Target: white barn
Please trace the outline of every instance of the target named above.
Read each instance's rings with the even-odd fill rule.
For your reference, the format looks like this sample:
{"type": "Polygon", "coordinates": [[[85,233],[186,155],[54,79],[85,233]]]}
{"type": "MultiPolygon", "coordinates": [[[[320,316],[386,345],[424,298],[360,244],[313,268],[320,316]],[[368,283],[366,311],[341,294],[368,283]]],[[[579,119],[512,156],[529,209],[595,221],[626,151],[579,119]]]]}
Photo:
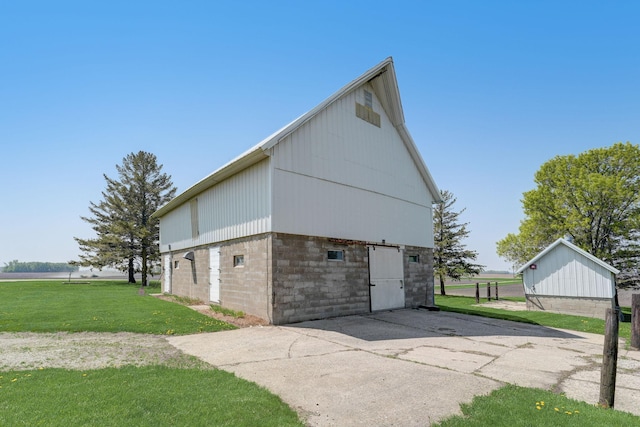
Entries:
{"type": "Polygon", "coordinates": [[[406,127],[392,58],[388,58],[363,74],[317,106],[197,183],[154,213],[160,220],[160,249],[163,261],[162,291],[217,303],[225,307],[257,316],[276,324],[404,307],[433,306],[433,238],[432,205],[440,200],[439,191],[406,127]]]}
{"type": "Polygon", "coordinates": [[[543,310],[567,314],[578,315],[600,318],[605,318],[607,308],[615,308],[616,302],[616,288],[615,275],[620,272],[608,264],[583,250],[564,239],[560,238],[521,267],[517,272],[523,275],[524,290],[528,310],[543,310]]]}

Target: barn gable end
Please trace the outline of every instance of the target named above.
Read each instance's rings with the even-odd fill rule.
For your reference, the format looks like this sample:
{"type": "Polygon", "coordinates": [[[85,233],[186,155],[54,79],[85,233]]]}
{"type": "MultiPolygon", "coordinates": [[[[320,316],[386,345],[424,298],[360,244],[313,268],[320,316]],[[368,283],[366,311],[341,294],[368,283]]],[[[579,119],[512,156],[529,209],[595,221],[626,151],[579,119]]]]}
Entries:
{"type": "Polygon", "coordinates": [[[163,290],[208,301],[268,319],[272,323],[284,323],[371,311],[371,294],[392,295],[404,307],[433,306],[433,258],[432,203],[440,201],[439,191],[406,128],[392,60],[388,58],[356,79],[314,108],[185,191],[155,213],[160,219],[160,250],[163,255],[163,290]],[[369,280],[369,252],[377,247],[393,247],[398,255],[395,279],[380,284],[372,292],[369,280]],[[183,258],[188,251],[193,253],[194,260],[183,258]],[[391,286],[395,290],[382,292],[384,286],[391,286]]]}

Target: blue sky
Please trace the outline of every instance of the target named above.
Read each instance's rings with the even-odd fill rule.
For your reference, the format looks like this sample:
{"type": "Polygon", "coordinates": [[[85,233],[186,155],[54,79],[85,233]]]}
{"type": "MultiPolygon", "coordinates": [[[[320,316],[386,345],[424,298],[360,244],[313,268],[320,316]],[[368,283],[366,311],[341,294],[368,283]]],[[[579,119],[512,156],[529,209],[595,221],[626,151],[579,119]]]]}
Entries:
{"type": "Polygon", "coordinates": [[[105,183],[103,174],[116,178],[115,166],[129,153],[141,150],[153,152],[180,192],[308,110],[389,55],[394,59],[407,126],[439,187],[453,192],[471,232],[466,246],[479,252],[479,262],[492,269],[509,269],[509,265],[495,255],[495,242],[516,229],[522,219],[521,194],[534,187],[533,176],[542,164],[557,155],[573,154],[622,141],[640,143],[640,1],[562,1],[335,1],[313,2],[291,1],[103,1],[0,1],[0,266],[11,260],[63,262],[78,258],[79,250],[73,237],[92,237],[92,229],[79,217],[89,215],[89,201],[99,202],[105,183]]]}

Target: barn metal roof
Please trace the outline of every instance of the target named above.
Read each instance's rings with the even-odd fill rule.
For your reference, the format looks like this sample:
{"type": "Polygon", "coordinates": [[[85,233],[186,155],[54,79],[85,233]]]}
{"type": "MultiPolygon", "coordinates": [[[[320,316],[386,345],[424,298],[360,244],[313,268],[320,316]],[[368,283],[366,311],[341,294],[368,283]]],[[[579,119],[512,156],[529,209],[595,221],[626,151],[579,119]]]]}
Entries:
{"type": "Polygon", "coordinates": [[[620,271],[615,268],[607,263],[587,252],[566,240],[562,238],[560,238],[546,248],[525,264],[519,268],[516,272],[517,274],[521,273],[542,258],[556,247],[561,244],[571,249],[608,270],[614,274],[618,274],[620,271]]]}
{"type": "Polygon", "coordinates": [[[268,157],[268,151],[285,138],[341,97],[367,83],[371,84],[388,117],[397,130],[424,181],[432,195],[434,202],[441,202],[440,192],[417,148],[414,141],[406,127],[392,57],[388,57],[384,60],[336,92],[317,106],[269,136],[250,149],[221,167],[180,194],[156,211],[153,216],[160,217],[186,202],[202,192],[235,174],[268,157]]]}

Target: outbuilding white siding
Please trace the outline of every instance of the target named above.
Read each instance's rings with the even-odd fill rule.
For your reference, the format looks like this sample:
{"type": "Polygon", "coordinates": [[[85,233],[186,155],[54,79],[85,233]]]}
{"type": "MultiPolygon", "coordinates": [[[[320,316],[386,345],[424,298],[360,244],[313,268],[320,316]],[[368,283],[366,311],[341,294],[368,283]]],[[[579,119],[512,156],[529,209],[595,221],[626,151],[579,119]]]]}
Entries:
{"type": "Polygon", "coordinates": [[[532,294],[552,296],[579,297],[604,298],[614,298],[615,287],[614,276],[608,269],[568,247],[564,245],[558,245],[543,258],[537,261],[535,269],[528,268],[523,271],[523,279],[526,294],[532,294]]]}
{"type": "Polygon", "coordinates": [[[619,271],[606,263],[567,241],[563,239],[560,238],[520,268],[517,272],[523,274],[524,291],[528,310],[542,310],[566,314],[605,318],[606,310],[615,307],[615,276],[619,271]]]}

